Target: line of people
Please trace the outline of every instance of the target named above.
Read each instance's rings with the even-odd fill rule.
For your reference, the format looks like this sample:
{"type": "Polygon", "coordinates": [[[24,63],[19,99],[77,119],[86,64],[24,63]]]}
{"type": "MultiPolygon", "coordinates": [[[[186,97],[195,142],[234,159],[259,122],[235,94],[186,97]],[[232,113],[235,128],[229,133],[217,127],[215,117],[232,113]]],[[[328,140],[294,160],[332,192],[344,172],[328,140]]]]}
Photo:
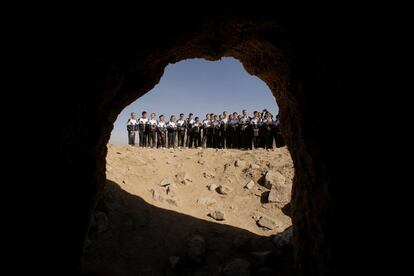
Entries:
{"type": "Polygon", "coordinates": [[[265,109],[262,112],[254,111],[253,117],[249,117],[247,111],[243,110],[241,116],[235,112],[229,115],[225,112],[219,115],[208,113],[202,122],[199,117],[193,118],[193,114],[189,113],[188,118],[184,118],[184,113],[180,114],[177,121],[175,115],[171,115],[170,120],[166,123],[164,115],[160,115],[157,120],[155,113],[151,113],[148,119],[146,110],[142,112],[142,116],[138,119],[135,112],[131,113],[131,117],[128,119],[127,126],[129,145],[135,145],[136,133],[138,133],[139,147],[176,148],[198,148],[203,147],[212,148],[245,149],[261,148],[272,149],[274,144],[279,148],[285,145],[280,129],[279,114],[274,120],[272,114],[265,109]]]}

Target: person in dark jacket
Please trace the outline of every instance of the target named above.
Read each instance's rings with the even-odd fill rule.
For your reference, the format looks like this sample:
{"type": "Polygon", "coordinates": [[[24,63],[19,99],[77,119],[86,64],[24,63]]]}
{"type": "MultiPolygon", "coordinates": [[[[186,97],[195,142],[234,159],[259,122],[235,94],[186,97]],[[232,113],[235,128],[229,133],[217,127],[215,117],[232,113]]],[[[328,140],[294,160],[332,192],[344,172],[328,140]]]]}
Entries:
{"type": "Polygon", "coordinates": [[[258,111],[254,111],[254,116],[250,122],[251,124],[252,133],[254,148],[259,148],[260,138],[259,134],[260,136],[261,119],[258,111]]]}
{"type": "Polygon", "coordinates": [[[149,122],[148,120],[149,136],[148,147],[152,146],[151,147],[153,148],[157,146],[157,127],[158,123],[156,119],[155,118],[156,114],[155,113],[151,113],[150,117],[151,115],[149,122]]]}

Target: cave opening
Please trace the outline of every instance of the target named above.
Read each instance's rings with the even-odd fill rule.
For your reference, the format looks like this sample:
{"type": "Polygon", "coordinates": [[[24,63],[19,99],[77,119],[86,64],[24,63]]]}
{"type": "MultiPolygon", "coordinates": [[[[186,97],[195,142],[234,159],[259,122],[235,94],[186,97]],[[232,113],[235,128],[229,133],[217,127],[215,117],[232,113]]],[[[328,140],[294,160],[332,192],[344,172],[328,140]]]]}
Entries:
{"type": "Polygon", "coordinates": [[[268,270],[280,273],[284,270],[291,270],[292,261],[291,220],[289,216],[289,203],[294,172],[292,159],[286,146],[276,139],[280,132],[275,124],[278,108],[275,99],[267,85],[256,77],[249,75],[238,60],[229,57],[214,61],[191,59],[167,66],[159,84],[124,109],[115,122],[108,145],[108,153],[106,159],[106,183],[103,194],[94,212],[85,250],[84,265],[86,271],[107,270],[122,275],[177,273],[199,273],[218,274],[236,264],[255,273],[268,270]],[[181,142],[176,130],[171,144],[168,135],[161,136],[161,126],[155,132],[155,144],[145,132],[149,131],[150,113],[156,113],[155,119],[160,123],[158,115],[165,114],[167,125],[171,114],[185,114],[184,121],[189,122],[188,115],[191,111],[193,118],[200,117],[200,145],[196,148],[191,127],[183,128],[184,134],[181,142]],[[128,145],[130,131],[126,131],[131,112],[135,112],[145,125],[136,128],[135,145],[128,145]],[[223,124],[210,118],[211,130],[202,126],[205,121],[204,114],[208,113],[222,116],[225,110],[230,118],[221,118],[223,124]],[[279,266],[269,261],[271,257],[279,259],[279,266]],[[243,121],[242,109],[247,111],[247,122],[243,121]],[[142,109],[147,111],[147,116],[141,114],[142,109]],[[280,264],[284,257],[284,266],[280,264]]]}

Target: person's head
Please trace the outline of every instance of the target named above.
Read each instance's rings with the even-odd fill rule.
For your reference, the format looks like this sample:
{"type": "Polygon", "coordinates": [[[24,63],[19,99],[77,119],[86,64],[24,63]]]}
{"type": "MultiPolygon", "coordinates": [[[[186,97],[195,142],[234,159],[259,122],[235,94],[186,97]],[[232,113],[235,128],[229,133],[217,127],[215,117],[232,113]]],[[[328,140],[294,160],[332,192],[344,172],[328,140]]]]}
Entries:
{"type": "Polygon", "coordinates": [[[142,112],[142,117],[145,118],[147,117],[147,112],[145,111],[142,112]]]}
{"type": "Polygon", "coordinates": [[[175,122],[176,118],[173,114],[172,116],[171,114],[170,121],[175,122]]]}
{"type": "Polygon", "coordinates": [[[226,118],[228,114],[225,110],[223,113],[223,118],[226,118]]]}
{"type": "Polygon", "coordinates": [[[242,111],[243,116],[247,116],[247,112],[245,109],[243,110],[242,111]]]}
{"type": "Polygon", "coordinates": [[[259,116],[259,112],[258,111],[254,111],[254,117],[258,118],[259,116]]]}
{"type": "Polygon", "coordinates": [[[180,113],[180,118],[181,120],[184,119],[184,113],[180,113]]]}
{"type": "Polygon", "coordinates": [[[131,118],[136,119],[137,117],[135,112],[132,112],[131,114],[131,118]]]}
{"type": "Polygon", "coordinates": [[[210,119],[210,113],[207,113],[206,115],[206,119],[210,119]]]}
{"type": "Polygon", "coordinates": [[[217,115],[213,115],[213,120],[217,120],[217,115]]]}
{"type": "Polygon", "coordinates": [[[198,122],[199,122],[199,117],[195,117],[195,121],[198,122]]]}
{"type": "Polygon", "coordinates": [[[233,118],[237,118],[238,115],[237,112],[233,112],[233,118]]]}
{"type": "Polygon", "coordinates": [[[222,120],[223,119],[223,115],[220,114],[219,116],[219,120],[222,120]]]}
{"type": "Polygon", "coordinates": [[[155,119],[156,114],[153,112],[152,112],[150,116],[151,116],[151,119],[155,119]]]}
{"type": "Polygon", "coordinates": [[[276,117],[276,119],[279,119],[279,114],[277,114],[276,117]]]}
{"type": "Polygon", "coordinates": [[[164,115],[160,115],[159,118],[160,121],[164,121],[164,115]]]}
{"type": "Polygon", "coordinates": [[[189,113],[189,118],[192,118],[193,117],[193,113],[189,113]]]}
{"type": "Polygon", "coordinates": [[[271,113],[270,112],[266,112],[266,118],[271,119],[271,113]]]}

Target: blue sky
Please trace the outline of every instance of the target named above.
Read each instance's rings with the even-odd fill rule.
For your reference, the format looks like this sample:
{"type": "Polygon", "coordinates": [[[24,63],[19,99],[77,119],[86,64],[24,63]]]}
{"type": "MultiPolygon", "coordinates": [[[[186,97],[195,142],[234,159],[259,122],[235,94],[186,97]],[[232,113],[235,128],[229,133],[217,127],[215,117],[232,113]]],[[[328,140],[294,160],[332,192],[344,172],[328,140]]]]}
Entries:
{"type": "Polygon", "coordinates": [[[157,118],[161,114],[166,115],[166,122],[173,113],[178,118],[179,113],[183,112],[187,118],[189,112],[204,118],[206,113],[220,114],[224,111],[241,113],[241,109],[247,109],[250,116],[256,110],[266,109],[277,115],[278,109],[274,97],[265,83],[255,76],[249,75],[238,60],[231,58],[223,58],[218,61],[207,61],[203,59],[191,59],[168,65],[160,81],[153,89],[124,109],[118,116],[111,134],[110,143],[119,144],[127,144],[127,137],[126,124],[131,112],[136,112],[139,118],[143,109],[149,114],[155,111],[157,118]]]}

